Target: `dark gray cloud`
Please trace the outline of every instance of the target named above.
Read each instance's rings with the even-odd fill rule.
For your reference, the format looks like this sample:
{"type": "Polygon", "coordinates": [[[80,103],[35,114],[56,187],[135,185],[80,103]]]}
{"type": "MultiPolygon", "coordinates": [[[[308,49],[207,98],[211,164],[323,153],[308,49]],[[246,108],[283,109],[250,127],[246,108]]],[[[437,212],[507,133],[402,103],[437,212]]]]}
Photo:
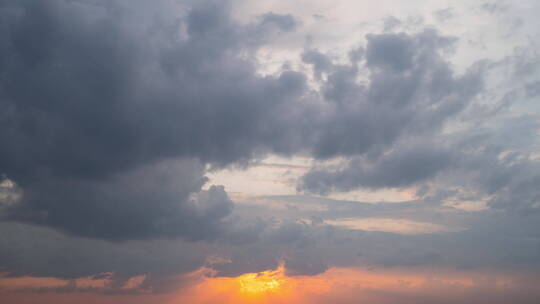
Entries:
{"type": "Polygon", "coordinates": [[[461,111],[469,104],[482,88],[482,70],[474,66],[464,75],[455,75],[449,63],[444,60],[443,53],[455,39],[438,35],[435,31],[428,30],[415,35],[393,34],[371,35],[367,37],[366,59],[361,66],[354,62],[349,65],[333,65],[330,71],[327,61],[319,57],[315,62],[315,53],[309,53],[303,58],[310,63],[314,63],[316,72],[326,68],[327,80],[322,82],[322,92],[329,108],[315,139],[313,155],[324,158],[342,155],[359,155],[384,149],[401,137],[413,135],[423,136],[437,132],[447,120],[461,111]],[[368,78],[364,81],[360,81],[364,77],[368,78]]]}
{"type": "Polygon", "coordinates": [[[30,275],[41,277],[79,278],[106,272],[114,272],[117,279],[121,280],[129,277],[146,273],[162,277],[192,271],[204,265],[208,250],[193,243],[186,243],[179,241],[172,242],[164,240],[142,241],[134,241],[119,243],[115,243],[99,240],[67,236],[52,229],[15,223],[1,223],[0,227],[2,231],[0,257],[2,270],[9,272],[11,276],[19,276],[30,275]],[[34,249],[29,250],[29,246],[34,249]]]}
{"type": "Polygon", "coordinates": [[[317,192],[326,193],[334,191],[348,191],[359,188],[366,188],[370,189],[385,188],[407,187],[432,177],[440,171],[449,168],[454,162],[454,157],[450,151],[436,147],[416,146],[417,147],[397,149],[375,160],[367,158],[357,158],[349,161],[341,168],[334,170],[326,168],[317,169],[313,169],[303,177],[301,188],[317,192]]]}
{"type": "Polygon", "coordinates": [[[245,47],[243,38],[258,24],[243,27],[232,22],[228,16],[226,4],[206,3],[189,11],[183,22],[189,37],[179,40],[179,30],[169,34],[167,26],[153,23],[137,32],[130,28],[132,20],[117,11],[123,7],[106,7],[90,8],[76,2],[57,1],[38,3],[22,1],[4,4],[7,17],[2,54],[4,60],[2,88],[3,125],[2,140],[4,146],[1,165],[3,173],[21,182],[43,171],[56,175],[98,177],[167,156],[190,156],[221,164],[250,157],[265,135],[263,129],[273,130],[280,125],[272,121],[282,104],[302,92],[304,80],[301,74],[287,71],[278,77],[258,78],[251,63],[241,59],[238,53],[245,47]]]}
{"type": "Polygon", "coordinates": [[[414,44],[414,40],[407,35],[403,33],[401,34],[370,35],[367,37],[368,43],[366,58],[368,67],[377,67],[383,69],[389,68],[394,71],[401,72],[412,67],[413,61],[413,57],[416,51],[416,47],[414,44]]]}
{"type": "Polygon", "coordinates": [[[1,9],[2,16],[0,105],[2,109],[0,139],[0,173],[16,184],[23,194],[19,204],[10,206],[5,218],[56,227],[72,234],[109,239],[127,239],[181,236],[198,239],[210,237],[216,223],[230,212],[232,204],[222,188],[216,187],[202,193],[204,163],[219,166],[248,161],[258,153],[273,150],[288,153],[294,143],[285,131],[294,120],[289,119],[287,108],[305,91],[305,77],[298,72],[286,71],[277,76],[258,77],[251,61],[240,57],[242,51],[252,51],[262,44],[269,33],[279,30],[293,30],[296,24],[292,17],[268,13],[252,24],[240,25],[230,19],[228,2],[205,1],[188,9],[183,16],[170,15],[170,10],[182,11],[168,2],[158,2],[152,7],[124,2],[32,1],[3,1],[1,9]],[[179,179],[174,186],[161,176],[162,164],[153,169],[148,167],[170,156],[193,159],[203,164],[178,168],[179,179]],[[206,209],[200,213],[190,209],[194,203],[206,209]],[[189,195],[199,195],[192,201],[189,195]],[[147,181],[151,186],[141,187],[147,181]]]}
{"type": "Polygon", "coordinates": [[[222,186],[212,186],[207,190],[200,190],[206,181],[203,175],[203,167],[196,163],[187,162],[176,164],[172,162],[165,162],[157,165],[141,168],[116,177],[101,181],[93,181],[73,179],[49,179],[25,185],[21,199],[6,210],[8,219],[38,224],[57,228],[69,233],[89,237],[117,240],[145,238],[162,238],[182,236],[191,239],[214,238],[222,229],[220,220],[231,213],[233,206],[222,186]]]}
{"type": "Polygon", "coordinates": [[[328,57],[314,50],[308,50],[303,57],[305,62],[313,65],[316,77],[325,72],[327,79],[321,81],[323,94],[332,112],[323,121],[314,145],[314,155],[324,159],[339,156],[350,156],[343,167],[331,169],[327,168],[314,169],[303,178],[300,188],[318,192],[327,192],[331,190],[345,191],[363,187],[368,188],[404,187],[431,177],[439,171],[449,167],[454,161],[453,151],[440,140],[436,139],[447,122],[458,115],[473,101],[482,88],[483,68],[475,65],[462,75],[456,75],[449,63],[444,59],[444,55],[455,42],[454,38],[441,36],[436,31],[428,30],[414,35],[394,34],[368,35],[365,59],[360,65],[355,61],[348,65],[334,65],[328,57]],[[419,137],[425,138],[422,143],[417,142],[419,137]],[[360,77],[367,77],[366,81],[360,81],[360,77]]]}

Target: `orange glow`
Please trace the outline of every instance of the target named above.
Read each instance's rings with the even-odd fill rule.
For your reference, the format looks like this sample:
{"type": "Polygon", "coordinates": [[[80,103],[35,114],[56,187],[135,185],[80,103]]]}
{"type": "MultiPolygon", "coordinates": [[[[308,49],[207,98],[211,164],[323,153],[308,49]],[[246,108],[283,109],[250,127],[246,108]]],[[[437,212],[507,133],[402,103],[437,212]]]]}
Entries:
{"type": "Polygon", "coordinates": [[[284,288],[286,283],[287,283],[287,279],[284,274],[284,267],[285,266],[281,265],[275,270],[264,271],[259,273],[250,273],[244,274],[236,278],[240,286],[240,291],[244,293],[251,294],[259,294],[271,292],[275,293],[280,291],[280,288],[284,288]]]}
{"type": "MultiPolygon", "coordinates": [[[[285,276],[285,266],[279,265],[276,269],[264,271],[256,273],[246,273],[236,277],[203,277],[200,282],[190,288],[183,290],[178,294],[168,303],[172,304],[189,303],[215,303],[217,302],[225,304],[233,303],[238,304],[290,303],[289,301],[295,298],[294,291],[296,288],[296,279],[285,276]]],[[[213,272],[209,271],[199,273],[204,275],[213,272]]]]}
{"type": "Polygon", "coordinates": [[[129,279],[122,288],[137,291],[137,294],[104,294],[110,284],[99,279],[80,278],[72,281],[50,278],[24,277],[13,278],[0,274],[0,303],[77,303],[81,304],[100,303],[130,304],[145,303],[170,304],[283,304],[287,303],[304,304],[325,304],[330,303],[349,304],[364,303],[379,304],[430,303],[432,299],[440,298],[453,303],[501,303],[494,300],[502,298],[511,298],[518,294],[529,293],[540,283],[536,275],[492,271],[440,269],[427,268],[401,269],[395,268],[387,269],[330,268],[326,272],[311,276],[287,276],[284,265],[280,265],[276,269],[253,273],[248,273],[235,277],[215,277],[219,274],[211,268],[202,268],[187,274],[169,278],[170,287],[178,286],[175,292],[152,294],[150,289],[146,290],[139,288],[147,277],[143,275],[129,279]],[[76,288],[63,291],[58,290],[63,287],[76,288]],[[488,295],[495,301],[486,301],[488,295]]]}
{"type": "Polygon", "coordinates": [[[372,270],[353,268],[330,268],[326,272],[312,276],[287,276],[283,264],[276,269],[255,273],[248,273],[235,277],[201,277],[200,281],[184,289],[173,295],[167,304],[179,304],[183,303],[200,304],[220,303],[225,304],[278,304],[285,303],[306,304],[339,303],[400,303],[401,297],[422,299],[439,297],[451,299],[455,298],[458,302],[474,293],[509,293],[519,288],[511,274],[484,272],[422,269],[409,270],[405,269],[372,270]],[[493,286],[486,287],[485,277],[496,278],[493,286]],[[396,298],[388,299],[389,295],[395,295],[396,298]]]}

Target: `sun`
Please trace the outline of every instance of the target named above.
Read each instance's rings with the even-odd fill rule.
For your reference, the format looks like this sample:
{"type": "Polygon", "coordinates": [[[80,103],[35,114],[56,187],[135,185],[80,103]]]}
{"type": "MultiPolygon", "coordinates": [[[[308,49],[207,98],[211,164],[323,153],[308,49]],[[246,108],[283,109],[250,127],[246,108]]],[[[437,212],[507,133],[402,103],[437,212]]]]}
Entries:
{"type": "Polygon", "coordinates": [[[251,294],[253,295],[269,293],[275,293],[281,291],[285,286],[287,279],[284,273],[284,266],[280,265],[276,270],[270,270],[257,273],[247,273],[240,276],[236,278],[237,282],[239,283],[240,291],[245,294],[251,294]]]}
{"type": "Polygon", "coordinates": [[[173,303],[191,303],[256,304],[299,303],[299,301],[292,301],[295,297],[295,293],[298,287],[297,278],[287,276],[284,265],[280,264],[276,269],[272,269],[255,273],[245,273],[235,277],[227,277],[211,276],[216,272],[209,272],[207,277],[204,273],[195,274],[194,277],[198,278],[202,276],[200,283],[191,288],[191,292],[186,292],[182,294],[182,299],[175,298],[173,303]],[[213,301],[218,298],[220,301],[213,301]]]}

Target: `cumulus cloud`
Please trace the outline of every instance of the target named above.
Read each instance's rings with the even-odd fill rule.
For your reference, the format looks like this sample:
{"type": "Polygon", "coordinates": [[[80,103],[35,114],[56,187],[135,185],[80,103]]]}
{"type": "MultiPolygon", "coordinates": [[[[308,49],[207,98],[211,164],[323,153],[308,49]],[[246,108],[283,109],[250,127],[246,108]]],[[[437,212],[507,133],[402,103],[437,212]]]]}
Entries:
{"type": "MultiPolygon", "coordinates": [[[[461,111],[469,104],[482,88],[482,70],[472,66],[469,71],[462,75],[456,75],[451,66],[443,57],[443,51],[450,46],[454,39],[440,35],[434,31],[428,30],[414,35],[400,34],[374,34],[367,37],[366,57],[360,66],[355,61],[348,65],[334,65],[326,71],[328,80],[322,82],[322,93],[332,112],[323,123],[314,146],[314,155],[323,158],[342,156],[360,155],[374,151],[380,154],[382,149],[386,149],[394,142],[403,136],[419,136],[433,134],[439,130],[447,120],[461,111]]],[[[320,58],[315,64],[315,69],[320,70],[322,66],[330,66],[320,58]]]]}
{"type": "Polygon", "coordinates": [[[430,29],[414,35],[394,34],[367,35],[366,58],[359,64],[355,61],[348,65],[332,64],[331,60],[323,54],[310,50],[304,54],[304,61],[313,65],[316,75],[326,72],[326,80],[322,80],[322,92],[334,110],[323,123],[314,146],[314,154],[322,159],[340,156],[348,156],[343,165],[337,168],[314,168],[303,177],[299,188],[315,192],[344,191],[360,188],[406,187],[434,176],[438,172],[451,166],[455,162],[454,148],[447,146],[441,136],[445,126],[471,104],[482,89],[484,72],[481,66],[473,66],[462,75],[456,75],[449,62],[444,59],[444,55],[455,42],[455,38],[442,36],[430,29]]]}
{"type": "Polygon", "coordinates": [[[74,234],[109,239],[127,239],[180,236],[204,238],[209,232],[204,225],[228,214],[232,206],[222,188],[214,187],[191,201],[188,196],[201,190],[205,163],[220,166],[248,160],[260,151],[271,150],[289,151],[292,143],[286,135],[287,124],[279,120],[286,107],[303,94],[305,82],[303,74],[290,71],[271,77],[258,77],[252,63],[239,53],[259,47],[270,29],[293,30],[296,21],[289,15],[266,14],[253,24],[239,25],[230,18],[228,3],[207,1],[189,8],[184,16],[153,19],[171,10],[183,8],[162,0],[150,9],[140,3],[56,1],[41,3],[26,1],[7,1],[2,4],[1,76],[1,141],[0,172],[16,184],[24,193],[20,203],[13,207],[7,218],[55,227],[74,234]],[[174,186],[160,176],[163,165],[148,169],[156,163],[173,156],[198,160],[203,165],[187,165],[177,169],[178,179],[174,186]],[[197,212],[189,211],[192,204],[197,212]],[[151,186],[141,187],[147,181],[151,186]]]}

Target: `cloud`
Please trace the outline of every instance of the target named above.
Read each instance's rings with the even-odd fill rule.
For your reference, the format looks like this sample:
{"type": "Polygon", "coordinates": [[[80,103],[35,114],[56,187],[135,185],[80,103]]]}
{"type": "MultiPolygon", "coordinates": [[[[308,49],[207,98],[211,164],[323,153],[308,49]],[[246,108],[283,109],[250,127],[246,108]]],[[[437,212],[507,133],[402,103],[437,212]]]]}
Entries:
{"type": "MultiPolygon", "coordinates": [[[[4,75],[2,107],[8,110],[2,115],[6,125],[1,137],[8,148],[2,158],[2,172],[15,179],[31,178],[39,167],[56,175],[99,177],[168,156],[192,156],[211,162],[224,164],[251,156],[264,134],[263,127],[279,128],[269,112],[279,113],[280,105],[303,91],[303,79],[301,74],[286,71],[282,76],[261,78],[256,76],[250,61],[241,59],[238,53],[247,48],[243,39],[255,25],[240,26],[231,20],[225,4],[205,3],[190,9],[175,32],[169,33],[170,17],[163,20],[164,26],[147,16],[140,25],[132,27],[131,15],[114,13],[124,7],[95,9],[76,2],[55,1],[50,3],[15,2],[11,4],[21,14],[8,15],[5,40],[2,58],[13,58],[3,66],[4,75]],[[183,25],[188,35],[183,39],[178,38],[183,25]],[[32,145],[39,145],[40,149],[32,149],[32,145]],[[26,120],[30,125],[21,125],[26,120]]],[[[138,5],[128,8],[140,14],[138,5]]]]}
{"type": "Polygon", "coordinates": [[[302,180],[301,189],[306,189],[314,192],[327,193],[331,191],[348,191],[360,187],[373,189],[391,187],[407,187],[432,177],[440,171],[449,168],[454,162],[452,152],[447,150],[430,146],[419,145],[411,148],[404,147],[394,150],[376,160],[365,158],[359,158],[353,159],[346,163],[343,167],[336,170],[327,169],[323,168],[319,169],[313,169],[304,176],[302,180]]]}
{"type": "Polygon", "coordinates": [[[2,247],[0,254],[2,268],[13,277],[28,275],[39,277],[53,277],[67,279],[73,279],[105,273],[114,272],[113,280],[122,282],[130,277],[145,274],[160,277],[164,277],[192,271],[204,265],[206,255],[212,253],[202,246],[178,240],[174,241],[164,240],[117,242],[111,242],[80,237],[68,236],[50,228],[38,227],[31,225],[15,223],[2,223],[1,228],[4,233],[0,240],[2,247]],[[32,250],[28,250],[28,244],[32,244],[32,250]]]}
{"type": "Polygon", "coordinates": [[[13,220],[43,225],[60,229],[68,233],[82,236],[115,240],[176,237],[181,236],[191,239],[211,238],[220,231],[220,220],[231,212],[233,206],[222,186],[212,186],[207,190],[200,190],[206,180],[203,175],[203,167],[197,163],[183,162],[179,163],[165,162],[154,166],[144,167],[104,181],[93,181],[70,179],[51,179],[25,184],[23,197],[8,209],[6,218],[13,220]]]}
{"type": "Polygon", "coordinates": [[[483,73],[481,68],[473,66],[464,74],[456,75],[451,66],[443,57],[444,52],[451,46],[455,39],[443,36],[433,30],[428,30],[415,34],[372,34],[367,36],[366,58],[359,65],[357,61],[346,64],[329,64],[330,60],[321,53],[308,50],[304,57],[305,62],[313,64],[316,74],[326,72],[326,79],[320,82],[322,94],[326,103],[325,114],[321,119],[321,125],[317,128],[312,150],[315,157],[324,159],[339,156],[352,156],[370,153],[380,155],[399,139],[414,136],[429,136],[437,133],[446,122],[467,107],[481,90],[483,73]]]}
{"type": "Polygon", "coordinates": [[[163,0],[150,8],[138,3],[129,6],[126,2],[99,3],[60,1],[37,3],[30,1],[8,1],[2,3],[2,40],[0,49],[2,82],[0,99],[1,115],[0,143],[4,148],[0,154],[0,173],[16,184],[23,194],[20,203],[11,207],[6,219],[51,226],[76,235],[117,240],[182,236],[194,239],[207,238],[218,231],[214,223],[229,213],[233,206],[222,188],[216,186],[201,192],[205,163],[219,166],[248,161],[260,151],[273,150],[288,151],[292,142],[285,134],[281,115],[288,103],[302,96],[305,85],[304,75],[287,70],[277,76],[259,77],[249,59],[241,59],[240,52],[256,49],[264,40],[270,26],[280,30],[292,30],[296,23],[290,15],[266,14],[256,24],[240,25],[231,20],[227,3],[207,1],[189,8],[183,16],[170,15],[170,11],[183,9],[163,0]],[[166,164],[156,164],[168,158],[194,159],[194,164],[177,167],[178,180],[174,186],[169,176],[162,180],[166,164]],[[192,193],[197,196],[193,201],[188,198],[192,193]]]}

